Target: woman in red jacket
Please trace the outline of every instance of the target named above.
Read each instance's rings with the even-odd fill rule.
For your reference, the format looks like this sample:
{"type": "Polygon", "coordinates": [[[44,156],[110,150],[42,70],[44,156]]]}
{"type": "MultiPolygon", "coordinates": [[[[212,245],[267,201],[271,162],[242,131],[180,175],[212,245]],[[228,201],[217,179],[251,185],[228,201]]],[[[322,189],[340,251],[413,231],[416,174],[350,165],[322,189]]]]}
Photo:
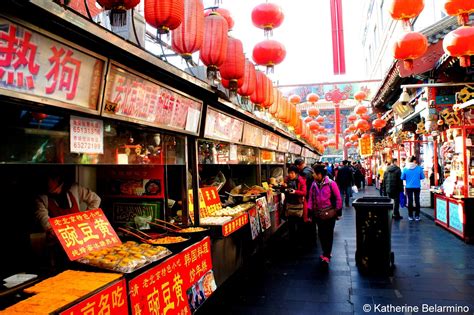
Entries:
{"type": "Polygon", "coordinates": [[[303,222],[308,222],[311,220],[308,216],[307,206],[305,198],[306,192],[306,179],[302,176],[299,175],[299,169],[293,165],[288,168],[288,175],[285,181],[285,185],[287,189],[285,194],[286,214],[288,220],[290,239],[295,240],[297,238],[301,238],[301,230],[303,222]]]}

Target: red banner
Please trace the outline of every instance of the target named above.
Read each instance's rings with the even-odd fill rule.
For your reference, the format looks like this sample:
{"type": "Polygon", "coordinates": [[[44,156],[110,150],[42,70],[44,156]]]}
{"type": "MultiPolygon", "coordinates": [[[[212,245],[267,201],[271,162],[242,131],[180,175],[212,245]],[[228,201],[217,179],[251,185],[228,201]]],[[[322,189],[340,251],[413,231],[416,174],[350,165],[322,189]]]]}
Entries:
{"type": "Polygon", "coordinates": [[[60,313],[60,315],[81,315],[104,314],[128,314],[128,303],[125,279],[123,279],[114,284],[77,304],[67,310],[60,313]]]}
{"type": "Polygon", "coordinates": [[[247,212],[246,212],[241,215],[226,223],[222,226],[222,233],[224,237],[229,235],[233,233],[248,223],[248,216],[247,212]]]}
{"type": "Polygon", "coordinates": [[[180,253],[129,281],[129,289],[132,314],[142,315],[175,314],[190,314],[191,312],[186,295],[186,291],[212,268],[212,262],[210,250],[210,238],[206,237],[201,241],[189,247],[180,253]]]}
{"type": "Polygon", "coordinates": [[[89,252],[121,243],[118,237],[105,216],[101,209],[87,211],[48,219],[63,248],[67,254],[70,260],[76,260],[84,256],[89,252]]]}
{"type": "Polygon", "coordinates": [[[199,189],[202,196],[204,200],[205,206],[206,204],[206,209],[205,213],[201,213],[201,217],[206,217],[212,214],[218,210],[222,209],[222,205],[220,199],[217,188],[215,187],[205,187],[199,189]]]}

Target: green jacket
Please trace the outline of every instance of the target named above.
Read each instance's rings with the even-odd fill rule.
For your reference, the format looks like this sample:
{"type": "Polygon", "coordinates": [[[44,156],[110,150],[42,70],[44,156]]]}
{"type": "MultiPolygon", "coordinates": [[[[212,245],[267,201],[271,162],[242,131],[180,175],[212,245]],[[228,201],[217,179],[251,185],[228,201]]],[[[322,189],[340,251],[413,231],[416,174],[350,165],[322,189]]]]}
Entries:
{"type": "Polygon", "coordinates": [[[384,174],[383,183],[384,189],[387,194],[391,194],[396,195],[403,191],[403,182],[401,178],[401,170],[398,166],[391,164],[393,165],[388,166],[384,174]]]}

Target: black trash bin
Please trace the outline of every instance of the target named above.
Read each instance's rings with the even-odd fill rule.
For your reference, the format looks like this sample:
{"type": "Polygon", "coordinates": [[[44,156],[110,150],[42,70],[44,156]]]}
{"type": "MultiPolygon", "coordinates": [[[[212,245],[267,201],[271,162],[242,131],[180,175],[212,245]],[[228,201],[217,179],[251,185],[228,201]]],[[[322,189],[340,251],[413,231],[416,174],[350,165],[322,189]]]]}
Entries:
{"type": "Polygon", "coordinates": [[[394,201],[387,197],[361,197],[352,202],[356,212],[356,232],[357,246],[355,256],[356,263],[361,273],[391,273],[394,266],[394,254],[391,250],[391,230],[394,201]]]}

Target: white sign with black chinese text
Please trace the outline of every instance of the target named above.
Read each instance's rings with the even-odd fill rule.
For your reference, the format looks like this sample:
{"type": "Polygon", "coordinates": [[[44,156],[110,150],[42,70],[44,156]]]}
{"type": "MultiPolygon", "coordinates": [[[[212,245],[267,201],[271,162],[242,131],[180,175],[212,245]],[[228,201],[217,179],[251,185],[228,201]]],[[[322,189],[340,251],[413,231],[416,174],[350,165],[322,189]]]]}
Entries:
{"type": "Polygon", "coordinates": [[[71,152],[76,153],[103,154],[103,121],[101,120],[85,118],[75,116],[71,116],[70,121],[70,148],[71,152]]]}

